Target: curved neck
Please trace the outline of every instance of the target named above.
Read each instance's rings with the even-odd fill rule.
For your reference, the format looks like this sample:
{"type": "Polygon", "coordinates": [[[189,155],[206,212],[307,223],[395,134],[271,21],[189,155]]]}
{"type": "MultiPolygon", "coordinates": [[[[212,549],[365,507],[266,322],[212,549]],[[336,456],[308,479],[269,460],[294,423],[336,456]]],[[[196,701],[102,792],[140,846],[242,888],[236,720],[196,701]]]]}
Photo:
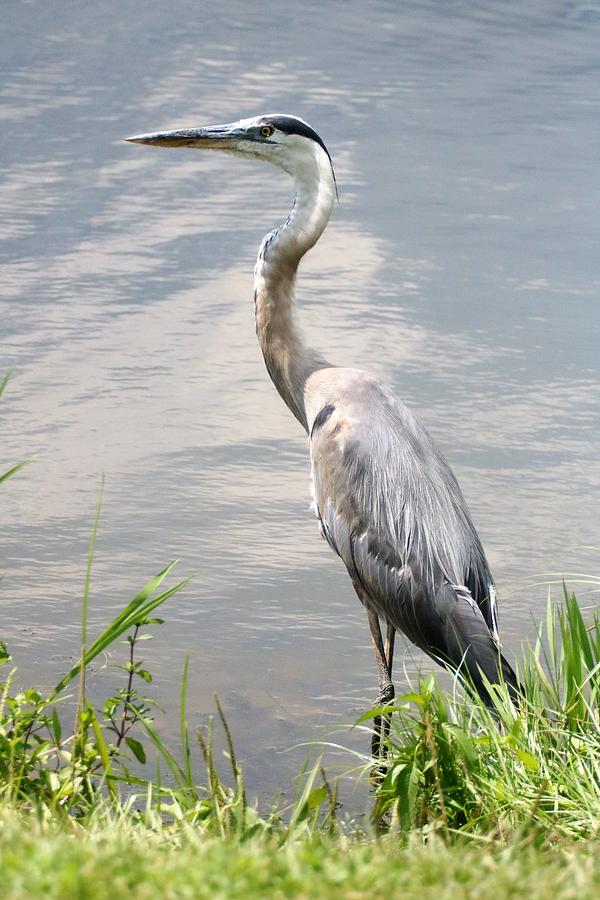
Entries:
{"type": "Polygon", "coordinates": [[[278,391],[296,418],[308,430],[304,404],[304,385],[312,372],[329,365],[319,353],[305,344],[295,317],[295,284],[297,268],[302,257],[318,240],[329,221],[335,197],[335,183],[329,157],[318,145],[314,149],[295,160],[286,169],[296,182],[296,195],[293,207],[287,220],[263,239],[256,262],[254,288],[256,329],[268,372],[278,391]]]}

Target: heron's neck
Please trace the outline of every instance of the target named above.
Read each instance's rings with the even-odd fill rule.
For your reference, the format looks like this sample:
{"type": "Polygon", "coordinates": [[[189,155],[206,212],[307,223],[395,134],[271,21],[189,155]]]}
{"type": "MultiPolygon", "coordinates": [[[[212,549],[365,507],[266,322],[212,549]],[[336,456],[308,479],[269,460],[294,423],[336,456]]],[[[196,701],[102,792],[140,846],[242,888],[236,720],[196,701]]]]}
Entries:
{"type": "Polygon", "coordinates": [[[326,227],[332,211],[335,194],[335,184],[329,158],[318,147],[314,155],[299,162],[288,170],[296,182],[296,195],[294,205],[286,222],[263,239],[255,268],[255,313],[257,334],[269,374],[281,396],[304,428],[308,430],[304,402],[304,387],[307,379],[314,371],[329,365],[321,355],[306,345],[298,326],[295,314],[295,284],[297,268],[302,257],[317,241],[326,227]]]}

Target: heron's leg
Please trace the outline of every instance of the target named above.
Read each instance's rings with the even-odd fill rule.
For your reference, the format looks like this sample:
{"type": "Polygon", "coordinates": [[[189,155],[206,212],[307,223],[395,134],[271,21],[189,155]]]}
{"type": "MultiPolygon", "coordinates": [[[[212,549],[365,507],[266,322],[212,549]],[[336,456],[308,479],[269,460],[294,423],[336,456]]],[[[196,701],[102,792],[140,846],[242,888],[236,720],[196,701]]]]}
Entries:
{"type": "Polygon", "coordinates": [[[388,665],[386,649],[383,642],[380,627],[379,617],[373,609],[367,607],[367,611],[373,646],[374,647],[379,689],[378,703],[384,703],[393,698],[394,695],[390,669],[388,665]]]}
{"type": "MultiPolygon", "coordinates": [[[[393,658],[393,645],[395,629],[388,625],[385,648],[383,643],[378,614],[367,605],[367,611],[373,646],[374,647],[379,689],[379,694],[376,702],[378,706],[384,705],[394,698],[394,688],[391,678],[391,669],[393,658]]],[[[382,736],[387,736],[390,727],[389,716],[376,716],[373,723],[372,755],[377,758],[381,755],[381,748],[382,736]]]]}
{"type": "MultiPolygon", "coordinates": [[[[393,661],[395,637],[396,631],[395,627],[388,622],[387,625],[385,645],[384,649],[388,675],[391,688],[391,694],[387,700],[391,700],[395,694],[393,683],[391,682],[393,669],[393,661]]],[[[382,728],[383,737],[387,738],[389,736],[391,723],[391,715],[387,715],[383,717],[382,728]]]]}
{"type": "Polygon", "coordinates": [[[392,677],[394,646],[395,640],[396,628],[388,622],[387,629],[385,647],[385,658],[387,666],[390,681],[392,677]]]}

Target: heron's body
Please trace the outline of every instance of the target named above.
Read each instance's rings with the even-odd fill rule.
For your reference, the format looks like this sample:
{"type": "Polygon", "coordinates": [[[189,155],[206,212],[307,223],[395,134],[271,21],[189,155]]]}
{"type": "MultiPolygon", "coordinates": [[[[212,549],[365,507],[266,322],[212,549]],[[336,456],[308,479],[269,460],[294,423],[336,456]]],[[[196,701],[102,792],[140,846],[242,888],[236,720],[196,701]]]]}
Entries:
{"type": "Polygon", "coordinates": [[[438,662],[467,671],[485,700],[490,699],[482,675],[491,683],[505,680],[516,690],[515,674],[499,652],[495,591],[488,564],[456,479],[426,430],[390,389],[362,369],[333,367],[321,354],[306,345],[296,321],[294,299],[296,273],[301,258],[315,244],[329,221],[337,191],[330,156],[318,135],[302,121],[288,116],[265,116],[227,126],[140,136],[131,140],[149,144],[220,149],[269,161],[290,173],[296,182],[296,198],[288,220],[263,239],[255,268],[255,309],[257,334],[269,373],[278,391],[309,437],[314,503],[323,536],[345,564],[357,592],[368,611],[377,660],[381,697],[393,696],[391,681],[393,635],[396,628],[438,662]],[[388,626],[388,646],[384,649],[378,625],[381,618],[388,626]]]}

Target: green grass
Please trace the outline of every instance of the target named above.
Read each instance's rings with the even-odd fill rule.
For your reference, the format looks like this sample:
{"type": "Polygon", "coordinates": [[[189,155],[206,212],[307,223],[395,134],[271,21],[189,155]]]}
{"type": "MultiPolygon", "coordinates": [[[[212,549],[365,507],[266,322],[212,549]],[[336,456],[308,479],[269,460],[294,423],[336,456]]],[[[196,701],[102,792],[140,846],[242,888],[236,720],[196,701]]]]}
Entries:
{"type": "Polygon", "coordinates": [[[364,841],[315,837],[281,845],[275,840],[236,841],[232,839],[206,838],[193,829],[179,830],[176,839],[124,821],[58,830],[54,823],[39,824],[7,812],[0,814],[0,870],[4,900],[27,898],[112,900],[116,897],[147,898],[228,898],[333,897],[356,898],[399,897],[437,900],[490,897],[500,900],[510,897],[584,899],[600,895],[600,845],[583,842],[543,849],[528,843],[505,847],[456,843],[450,847],[438,838],[426,846],[416,842],[402,849],[395,838],[364,841]]]}

